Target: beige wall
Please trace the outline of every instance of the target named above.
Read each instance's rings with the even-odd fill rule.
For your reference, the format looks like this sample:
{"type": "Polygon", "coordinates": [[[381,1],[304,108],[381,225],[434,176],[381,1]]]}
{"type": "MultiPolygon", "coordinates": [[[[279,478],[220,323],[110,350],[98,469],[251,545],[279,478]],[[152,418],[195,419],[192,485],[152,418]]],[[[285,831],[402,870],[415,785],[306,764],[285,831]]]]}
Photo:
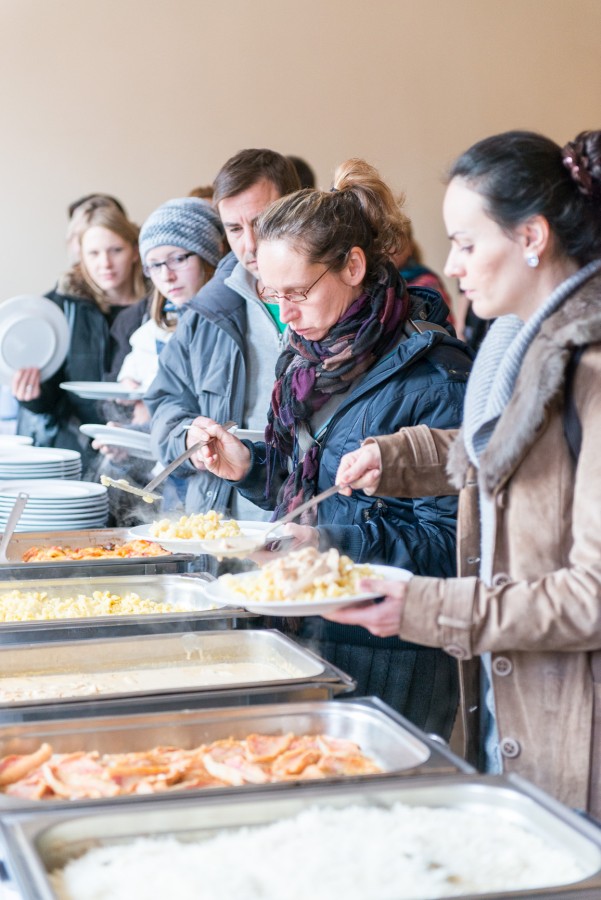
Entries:
{"type": "Polygon", "coordinates": [[[453,157],[477,138],[517,126],[543,131],[563,143],[582,129],[601,126],[601,2],[591,0],[288,0],[0,0],[0,298],[49,289],[65,263],[64,236],[66,203],[84,193],[99,189],[118,195],[139,223],[159,202],[212,179],[221,162],[244,146],[264,146],[304,156],[316,168],[321,186],[327,186],[336,163],[359,154],[376,164],[395,189],[406,191],[408,208],[430,265],[442,269],[447,244],[440,215],[443,171],[453,157]]]}

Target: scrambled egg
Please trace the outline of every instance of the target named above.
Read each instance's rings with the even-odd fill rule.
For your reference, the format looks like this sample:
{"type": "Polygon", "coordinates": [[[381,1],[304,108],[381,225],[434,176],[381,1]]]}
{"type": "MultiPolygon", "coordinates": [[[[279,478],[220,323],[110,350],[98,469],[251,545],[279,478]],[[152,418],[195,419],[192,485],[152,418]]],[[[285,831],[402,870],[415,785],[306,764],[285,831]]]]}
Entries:
{"type": "Polygon", "coordinates": [[[80,594],[70,597],[52,597],[45,591],[32,591],[24,592],[14,590],[0,594],[0,622],[16,622],[91,617],[169,613],[185,611],[185,607],[163,603],[149,599],[141,598],[138,594],[131,592],[122,596],[106,591],[94,591],[91,596],[80,594]]]}
{"type": "Polygon", "coordinates": [[[223,514],[213,511],[202,514],[196,514],[188,516],[182,516],[177,522],[169,519],[163,519],[153,523],[150,528],[151,533],[155,538],[197,540],[225,538],[241,534],[241,529],[235,520],[223,520],[223,514]]]}
{"type": "Polygon", "coordinates": [[[269,601],[314,601],[358,595],[361,578],[373,575],[373,569],[368,565],[356,565],[349,557],[340,554],[333,548],[323,554],[313,548],[303,548],[265,565],[260,571],[246,574],[242,577],[224,574],[219,579],[233,596],[244,601],[264,602],[269,601]]]}

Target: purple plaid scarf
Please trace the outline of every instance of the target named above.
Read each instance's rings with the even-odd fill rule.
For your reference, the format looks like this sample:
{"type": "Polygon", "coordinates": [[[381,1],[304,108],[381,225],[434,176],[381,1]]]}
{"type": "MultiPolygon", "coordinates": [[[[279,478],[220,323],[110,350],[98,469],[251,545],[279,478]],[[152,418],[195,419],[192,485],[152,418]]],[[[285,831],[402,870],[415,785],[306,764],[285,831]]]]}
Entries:
{"type": "MultiPolygon", "coordinates": [[[[354,381],[366,372],[398,342],[399,327],[407,318],[409,301],[406,285],[390,263],[371,289],[361,294],[321,341],[310,341],[290,331],[289,344],[280,356],[276,365],[276,376],[265,434],[267,449],[268,493],[273,461],[273,449],[282,458],[292,458],[292,471],[279,492],[277,505],[272,519],[277,520],[316,493],[320,448],[316,442],[299,463],[298,431],[302,424],[310,431],[310,418],[334,395],[346,392],[354,381]]],[[[316,517],[315,509],[301,515],[301,523],[314,524],[316,517]]]]}

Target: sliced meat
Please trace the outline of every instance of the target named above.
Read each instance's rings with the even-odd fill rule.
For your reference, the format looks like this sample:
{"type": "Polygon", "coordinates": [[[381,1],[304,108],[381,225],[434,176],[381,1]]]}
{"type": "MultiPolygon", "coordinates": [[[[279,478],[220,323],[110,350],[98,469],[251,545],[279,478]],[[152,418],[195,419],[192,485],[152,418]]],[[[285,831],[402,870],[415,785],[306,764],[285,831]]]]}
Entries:
{"type": "Polygon", "coordinates": [[[246,783],[261,784],[269,781],[269,777],[259,765],[248,760],[241,742],[230,740],[214,742],[203,754],[202,758],[207,771],[215,777],[222,780],[228,784],[239,786],[246,783]]]}
{"type": "Polygon", "coordinates": [[[289,749],[294,737],[294,733],[290,733],[283,735],[273,735],[251,734],[246,737],[245,742],[247,755],[250,760],[256,762],[268,762],[273,760],[279,755],[289,749]]]}
{"type": "Polygon", "coordinates": [[[24,755],[13,755],[5,757],[0,760],[0,787],[13,783],[26,776],[31,770],[36,768],[49,759],[52,755],[52,746],[44,742],[38,750],[33,753],[24,755]]]}

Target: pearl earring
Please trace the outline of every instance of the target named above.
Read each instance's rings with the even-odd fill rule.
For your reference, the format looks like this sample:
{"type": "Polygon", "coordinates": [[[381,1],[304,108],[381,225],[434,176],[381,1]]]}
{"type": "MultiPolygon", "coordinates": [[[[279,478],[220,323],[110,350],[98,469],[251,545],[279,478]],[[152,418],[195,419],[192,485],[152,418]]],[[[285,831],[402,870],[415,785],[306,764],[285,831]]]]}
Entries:
{"type": "Polygon", "coordinates": [[[534,250],[526,255],[525,261],[529,267],[534,268],[538,267],[540,261],[538,255],[534,250]]]}

